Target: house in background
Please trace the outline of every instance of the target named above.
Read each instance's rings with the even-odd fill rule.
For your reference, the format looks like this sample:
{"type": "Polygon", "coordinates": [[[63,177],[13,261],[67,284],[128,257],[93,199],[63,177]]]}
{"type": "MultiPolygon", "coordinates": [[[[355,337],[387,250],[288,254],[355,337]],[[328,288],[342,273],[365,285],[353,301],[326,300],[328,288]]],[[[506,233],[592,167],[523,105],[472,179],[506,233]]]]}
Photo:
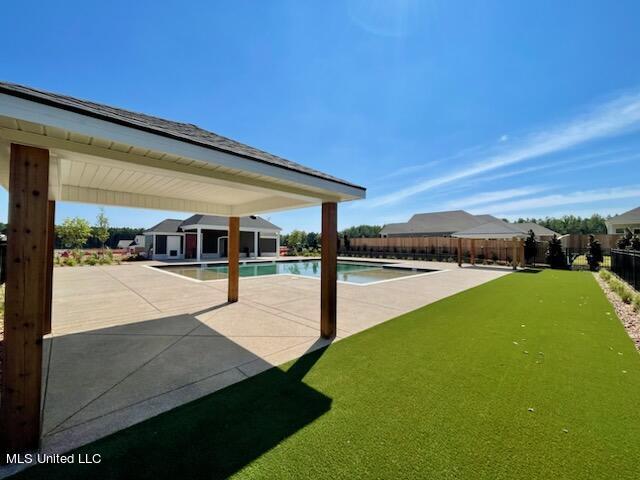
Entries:
{"type": "Polygon", "coordinates": [[[439,236],[450,236],[459,231],[465,230],[491,222],[501,220],[490,215],[473,215],[463,210],[437,212],[414,214],[409,221],[404,223],[385,224],[380,233],[381,237],[416,237],[439,236]]]}
{"type": "Polygon", "coordinates": [[[126,250],[130,253],[140,253],[145,251],[145,244],[146,242],[145,235],[140,234],[135,236],[134,239],[122,239],[118,241],[116,248],[119,249],[126,250]]]}
{"type": "Polygon", "coordinates": [[[476,238],[480,235],[486,235],[482,238],[502,238],[523,237],[527,235],[529,230],[533,230],[536,237],[544,238],[559,234],[543,226],[531,222],[523,223],[509,223],[491,215],[473,215],[463,210],[449,211],[415,214],[405,223],[386,224],[379,233],[383,237],[447,237],[476,238]]]}
{"type": "Polygon", "coordinates": [[[634,234],[640,234],[640,207],[638,207],[621,214],[610,218],[605,221],[608,234],[623,234],[628,227],[634,234]]]}
{"type": "MultiPolygon", "coordinates": [[[[175,259],[192,259],[197,261],[211,259],[224,258],[228,256],[228,218],[210,215],[194,215],[186,220],[172,219],[166,219],[143,233],[146,238],[146,250],[151,253],[151,258],[158,260],[175,259]]],[[[240,218],[240,255],[247,257],[270,256],[279,256],[279,239],[281,228],[260,217],[252,216],[240,218]]]]}

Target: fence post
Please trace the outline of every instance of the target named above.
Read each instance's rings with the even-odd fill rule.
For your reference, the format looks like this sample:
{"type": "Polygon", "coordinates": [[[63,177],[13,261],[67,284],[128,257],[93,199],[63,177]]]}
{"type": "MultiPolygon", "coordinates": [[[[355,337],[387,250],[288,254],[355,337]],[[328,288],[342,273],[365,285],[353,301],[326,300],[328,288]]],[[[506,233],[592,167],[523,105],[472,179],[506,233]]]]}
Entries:
{"type": "Polygon", "coordinates": [[[471,245],[470,254],[471,258],[470,258],[472,266],[473,265],[475,265],[475,258],[476,254],[475,247],[475,239],[472,238],[471,241],[471,245]]]}
{"type": "Polygon", "coordinates": [[[512,240],[513,256],[512,260],[512,264],[513,270],[517,270],[517,255],[518,251],[517,250],[518,247],[517,238],[513,236],[512,240]]]}

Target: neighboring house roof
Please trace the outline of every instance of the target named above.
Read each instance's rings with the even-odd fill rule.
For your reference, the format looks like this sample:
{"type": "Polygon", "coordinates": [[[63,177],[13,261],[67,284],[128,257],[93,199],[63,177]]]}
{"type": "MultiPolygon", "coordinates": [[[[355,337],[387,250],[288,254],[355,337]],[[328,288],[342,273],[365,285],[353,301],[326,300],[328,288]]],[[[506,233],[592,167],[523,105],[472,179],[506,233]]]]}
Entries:
{"type": "Polygon", "coordinates": [[[536,236],[552,236],[554,235],[559,236],[560,234],[550,229],[536,223],[532,222],[521,222],[512,224],[523,231],[528,234],[529,231],[532,230],[536,236]]]}
{"type": "Polygon", "coordinates": [[[502,220],[494,216],[487,214],[484,214],[480,215],[474,215],[475,218],[479,220],[487,223],[492,222],[502,222],[502,220]]]}
{"type": "Polygon", "coordinates": [[[229,153],[252,160],[298,172],[363,190],[365,188],[316,170],[268,153],[198,127],[192,124],[177,122],[105,105],[64,95],[57,94],[6,82],[0,82],[0,93],[5,93],[32,101],[70,111],[114,123],[175,139],[215,150],[229,153]]]}
{"type": "Polygon", "coordinates": [[[117,245],[117,248],[121,249],[123,248],[127,248],[133,244],[134,242],[134,241],[130,239],[128,240],[120,240],[117,245]]]}
{"type": "MultiPolygon", "coordinates": [[[[158,233],[175,233],[182,232],[183,228],[195,226],[224,227],[228,227],[228,218],[220,216],[206,215],[197,214],[185,220],[169,219],[164,220],[158,224],[145,231],[145,234],[158,233]]],[[[282,229],[261,217],[255,216],[249,217],[240,217],[240,228],[249,228],[261,230],[272,230],[279,231],[282,229]]]]}
{"type": "Polygon", "coordinates": [[[473,215],[463,210],[457,210],[453,211],[448,211],[414,214],[408,222],[385,225],[381,231],[382,235],[423,234],[449,234],[474,227],[492,221],[502,221],[495,217],[488,215],[473,215]]]}
{"type": "Polygon", "coordinates": [[[625,224],[635,224],[640,223],[640,207],[638,207],[621,214],[615,216],[605,221],[615,225],[625,224]]]}
{"type": "Polygon", "coordinates": [[[453,234],[452,237],[465,238],[492,239],[501,239],[517,237],[522,238],[526,236],[524,231],[516,226],[515,224],[510,224],[500,220],[498,220],[470,228],[453,234]]]}

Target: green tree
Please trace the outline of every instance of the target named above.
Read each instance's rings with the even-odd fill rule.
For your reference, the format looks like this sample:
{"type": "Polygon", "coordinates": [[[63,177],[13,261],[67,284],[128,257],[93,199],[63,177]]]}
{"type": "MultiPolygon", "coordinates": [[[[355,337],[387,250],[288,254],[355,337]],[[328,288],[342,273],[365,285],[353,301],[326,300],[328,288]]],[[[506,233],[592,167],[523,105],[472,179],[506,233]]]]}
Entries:
{"type": "Polygon", "coordinates": [[[381,226],[377,225],[361,225],[357,226],[353,226],[343,230],[340,235],[344,237],[345,233],[349,238],[362,238],[360,237],[374,238],[378,237],[382,228],[381,226]]]}
{"type": "Polygon", "coordinates": [[[106,242],[110,236],[109,225],[109,221],[106,215],[103,207],[101,207],[97,216],[96,220],[96,224],[94,228],[94,235],[100,243],[103,250],[106,242]]]}
{"type": "Polygon", "coordinates": [[[550,241],[549,240],[548,249],[546,253],[546,259],[551,268],[558,269],[567,269],[568,267],[567,260],[562,247],[561,241],[554,235],[550,241]]]}
{"type": "Polygon", "coordinates": [[[65,219],[62,225],[56,227],[58,236],[61,238],[63,246],[66,248],[71,248],[78,249],[83,247],[91,235],[91,227],[88,221],[78,217],[65,219]]]}
{"type": "Polygon", "coordinates": [[[620,249],[626,249],[631,246],[634,235],[630,228],[625,228],[625,232],[617,241],[617,247],[620,249]]]}
{"type": "Polygon", "coordinates": [[[603,260],[603,254],[601,245],[599,241],[595,239],[594,235],[590,233],[589,238],[587,255],[587,261],[589,265],[591,271],[595,271],[599,270],[600,264],[603,260]]]}
{"type": "Polygon", "coordinates": [[[314,232],[308,232],[306,236],[306,244],[307,248],[314,249],[318,248],[320,240],[320,236],[318,233],[314,232]]]}
{"type": "Polygon", "coordinates": [[[525,259],[528,264],[532,263],[536,256],[537,252],[537,242],[533,230],[529,230],[528,235],[524,243],[524,253],[525,259]]]}

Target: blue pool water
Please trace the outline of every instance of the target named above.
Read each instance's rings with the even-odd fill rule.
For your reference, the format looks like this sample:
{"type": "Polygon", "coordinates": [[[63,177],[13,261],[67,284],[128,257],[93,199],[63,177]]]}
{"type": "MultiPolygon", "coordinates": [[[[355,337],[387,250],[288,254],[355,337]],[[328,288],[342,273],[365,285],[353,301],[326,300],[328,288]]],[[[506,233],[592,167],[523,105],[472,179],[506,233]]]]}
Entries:
{"type": "MultiPolygon", "coordinates": [[[[366,284],[385,280],[409,277],[431,271],[424,269],[417,270],[396,268],[379,264],[356,262],[338,262],[337,267],[338,281],[362,284],[366,284]]],[[[281,274],[288,274],[319,278],[321,269],[320,260],[302,261],[260,262],[241,264],[239,270],[241,277],[248,277],[281,274]]],[[[204,281],[215,280],[227,278],[227,265],[202,265],[180,265],[157,267],[170,272],[194,279],[204,281]]]]}

